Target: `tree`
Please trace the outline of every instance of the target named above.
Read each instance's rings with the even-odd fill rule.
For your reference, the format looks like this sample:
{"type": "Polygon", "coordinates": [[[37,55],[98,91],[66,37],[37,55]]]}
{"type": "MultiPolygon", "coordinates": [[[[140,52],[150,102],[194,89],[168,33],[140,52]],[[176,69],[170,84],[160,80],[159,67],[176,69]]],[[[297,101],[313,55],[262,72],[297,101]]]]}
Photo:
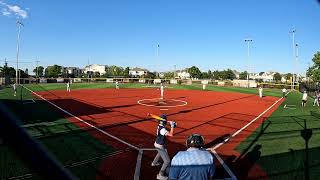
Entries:
{"type": "Polygon", "coordinates": [[[280,73],[276,72],[278,73],[275,73],[273,77],[275,81],[278,81],[276,82],[281,81],[282,77],[280,73]]]}
{"type": "Polygon", "coordinates": [[[202,72],[201,77],[203,79],[209,79],[210,78],[208,72],[202,72]]]}
{"type": "Polygon", "coordinates": [[[147,74],[143,75],[144,78],[153,79],[156,77],[156,72],[147,72],[147,74]]]}
{"type": "Polygon", "coordinates": [[[173,79],[174,77],[174,72],[167,72],[165,73],[164,74],[164,78],[167,79],[173,79]]]}
{"type": "Polygon", "coordinates": [[[48,66],[45,71],[45,76],[48,77],[54,77],[54,78],[58,77],[62,75],[62,67],[58,65],[54,65],[52,66],[48,66]]]}
{"type": "Polygon", "coordinates": [[[313,64],[314,65],[310,67],[307,71],[307,76],[312,77],[310,78],[314,81],[320,81],[320,52],[319,50],[316,54],[315,52],[313,59],[312,57],[313,64]]]}
{"type": "Polygon", "coordinates": [[[213,78],[217,80],[220,79],[220,72],[217,70],[212,73],[213,74],[213,78]]]}
{"type": "Polygon", "coordinates": [[[123,67],[113,65],[111,66],[106,66],[105,71],[107,72],[102,76],[107,77],[112,77],[123,76],[127,76],[125,75],[129,76],[129,69],[127,66],[126,71],[125,71],[123,67]]]}
{"type": "Polygon", "coordinates": [[[129,73],[130,69],[131,68],[127,67],[124,69],[124,74],[123,72],[124,77],[129,77],[129,73]]]}
{"type": "MultiPolygon", "coordinates": [[[[20,78],[28,78],[29,76],[26,72],[20,69],[19,68],[20,78]]],[[[28,70],[27,68],[26,70],[28,70]]]]}
{"type": "Polygon", "coordinates": [[[211,71],[212,70],[208,70],[208,75],[210,79],[214,76],[213,75],[211,71]]]}
{"type": "Polygon", "coordinates": [[[290,80],[292,78],[292,74],[290,73],[289,73],[285,74],[285,76],[286,80],[290,80]]]}
{"type": "Polygon", "coordinates": [[[198,67],[194,66],[192,66],[192,67],[188,69],[188,72],[192,78],[200,78],[202,73],[201,72],[198,67]]]}
{"type": "Polygon", "coordinates": [[[37,69],[36,67],[33,71],[38,77],[44,76],[43,75],[44,67],[40,66],[39,65],[37,69]],[[37,71],[38,68],[38,72],[37,71]]]}
{"type": "Polygon", "coordinates": [[[247,71],[243,71],[245,72],[241,72],[239,75],[239,79],[244,80],[248,79],[247,78],[247,74],[248,75],[247,71]]]}
{"type": "Polygon", "coordinates": [[[232,80],[236,78],[235,74],[234,73],[231,69],[226,69],[228,70],[224,70],[220,72],[220,78],[223,80],[232,80]]]}

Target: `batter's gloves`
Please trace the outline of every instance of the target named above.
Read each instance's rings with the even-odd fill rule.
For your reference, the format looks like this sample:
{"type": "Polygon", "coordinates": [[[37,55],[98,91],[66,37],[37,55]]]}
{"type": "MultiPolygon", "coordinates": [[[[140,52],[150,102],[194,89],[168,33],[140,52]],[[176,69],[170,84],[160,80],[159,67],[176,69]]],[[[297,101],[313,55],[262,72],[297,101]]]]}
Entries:
{"type": "Polygon", "coordinates": [[[176,122],[172,121],[170,121],[170,124],[171,128],[176,128],[177,124],[176,122]]]}

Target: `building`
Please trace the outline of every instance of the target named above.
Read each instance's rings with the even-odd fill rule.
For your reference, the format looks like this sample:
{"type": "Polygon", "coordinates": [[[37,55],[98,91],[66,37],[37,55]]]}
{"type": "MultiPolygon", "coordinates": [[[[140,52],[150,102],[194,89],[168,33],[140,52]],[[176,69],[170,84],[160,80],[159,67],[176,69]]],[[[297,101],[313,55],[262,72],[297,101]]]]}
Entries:
{"type": "Polygon", "coordinates": [[[142,77],[143,75],[147,75],[148,71],[149,72],[147,69],[144,69],[136,67],[129,70],[129,75],[133,77],[142,77]]]}
{"type": "Polygon", "coordinates": [[[262,72],[258,73],[249,73],[249,79],[260,80],[262,80],[264,82],[270,82],[274,80],[274,76],[275,72],[262,72]]]}
{"type": "Polygon", "coordinates": [[[83,71],[83,70],[77,67],[64,67],[64,69],[63,67],[64,71],[68,76],[72,76],[76,77],[81,76],[81,75],[83,71]]]}
{"type": "Polygon", "coordinates": [[[91,64],[93,65],[89,65],[84,68],[83,72],[86,74],[88,74],[88,72],[92,74],[97,74],[98,72],[101,76],[102,75],[106,73],[106,67],[105,65],[91,64]]]}
{"type": "Polygon", "coordinates": [[[191,75],[190,77],[190,73],[187,72],[187,69],[183,69],[185,70],[180,70],[176,71],[176,77],[180,79],[190,79],[191,75]]]}

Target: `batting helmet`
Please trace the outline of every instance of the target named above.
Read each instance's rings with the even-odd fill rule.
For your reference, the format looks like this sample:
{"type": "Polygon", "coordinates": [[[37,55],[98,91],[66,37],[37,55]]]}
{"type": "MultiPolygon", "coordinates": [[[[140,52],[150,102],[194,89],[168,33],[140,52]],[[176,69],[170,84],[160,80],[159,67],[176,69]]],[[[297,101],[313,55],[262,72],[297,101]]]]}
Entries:
{"type": "Polygon", "coordinates": [[[204,140],[203,136],[202,136],[199,134],[193,134],[189,136],[186,141],[186,145],[189,149],[189,147],[193,147],[200,148],[204,146],[204,140]]]}
{"type": "Polygon", "coordinates": [[[166,114],[162,114],[160,117],[165,120],[160,120],[160,124],[165,125],[166,125],[167,121],[167,117],[166,114]]]}

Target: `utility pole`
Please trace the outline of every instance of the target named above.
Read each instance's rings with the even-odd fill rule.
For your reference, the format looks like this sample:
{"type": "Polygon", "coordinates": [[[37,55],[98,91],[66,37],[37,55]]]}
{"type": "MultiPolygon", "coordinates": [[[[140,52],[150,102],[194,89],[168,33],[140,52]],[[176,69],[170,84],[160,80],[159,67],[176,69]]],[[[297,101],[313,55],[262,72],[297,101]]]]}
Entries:
{"type": "Polygon", "coordinates": [[[38,63],[41,61],[37,60],[36,63],[36,78],[37,80],[39,75],[38,72],[39,74],[38,69],[38,63]]]}
{"type": "MultiPolygon", "coordinates": [[[[297,71],[298,59],[298,55],[299,57],[298,53],[298,49],[299,47],[297,42],[295,45],[295,66],[294,70],[297,71]]],[[[297,86],[298,84],[298,72],[296,72],[296,76],[295,80],[297,81],[297,86]]]]}
{"type": "Polygon", "coordinates": [[[249,66],[250,52],[250,43],[254,40],[250,39],[245,39],[245,41],[247,44],[247,67],[248,65],[247,70],[248,68],[247,73],[247,86],[249,89],[249,66]]]}
{"type": "MultiPolygon", "coordinates": [[[[292,33],[292,40],[293,52],[294,64],[296,59],[296,55],[295,40],[295,34],[296,30],[294,29],[291,31],[289,32],[292,33]]],[[[292,90],[296,89],[294,87],[295,79],[294,75],[295,76],[294,68],[293,66],[293,71],[292,75],[293,73],[292,78],[292,90]]]]}
{"type": "Polygon", "coordinates": [[[19,84],[19,78],[17,77],[21,76],[19,74],[21,73],[18,73],[19,69],[18,70],[19,66],[19,59],[20,43],[20,38],[21,26],[25,26],[19,21],[17,21],[18,30],[17,45],[16,61],[16,84],[19,84]]]}
{"type": "Polygon", "coordinates": [[[159,54],[159,47],[160,47],[158,43],[157,48],[156,54],[158,60],[159,54]]]}
{"type": "Polygon", "coordinates": [[[174,80],[176,77],[176,65],[174,65],[174,80]]]}
{"type": "Polygon", "coordinates": [[[87,72],[88,82],[89,84],[89,80],[90,76],[89,75],[90,71],[89,58],[88,59],[88,68],[87,72]]]}

